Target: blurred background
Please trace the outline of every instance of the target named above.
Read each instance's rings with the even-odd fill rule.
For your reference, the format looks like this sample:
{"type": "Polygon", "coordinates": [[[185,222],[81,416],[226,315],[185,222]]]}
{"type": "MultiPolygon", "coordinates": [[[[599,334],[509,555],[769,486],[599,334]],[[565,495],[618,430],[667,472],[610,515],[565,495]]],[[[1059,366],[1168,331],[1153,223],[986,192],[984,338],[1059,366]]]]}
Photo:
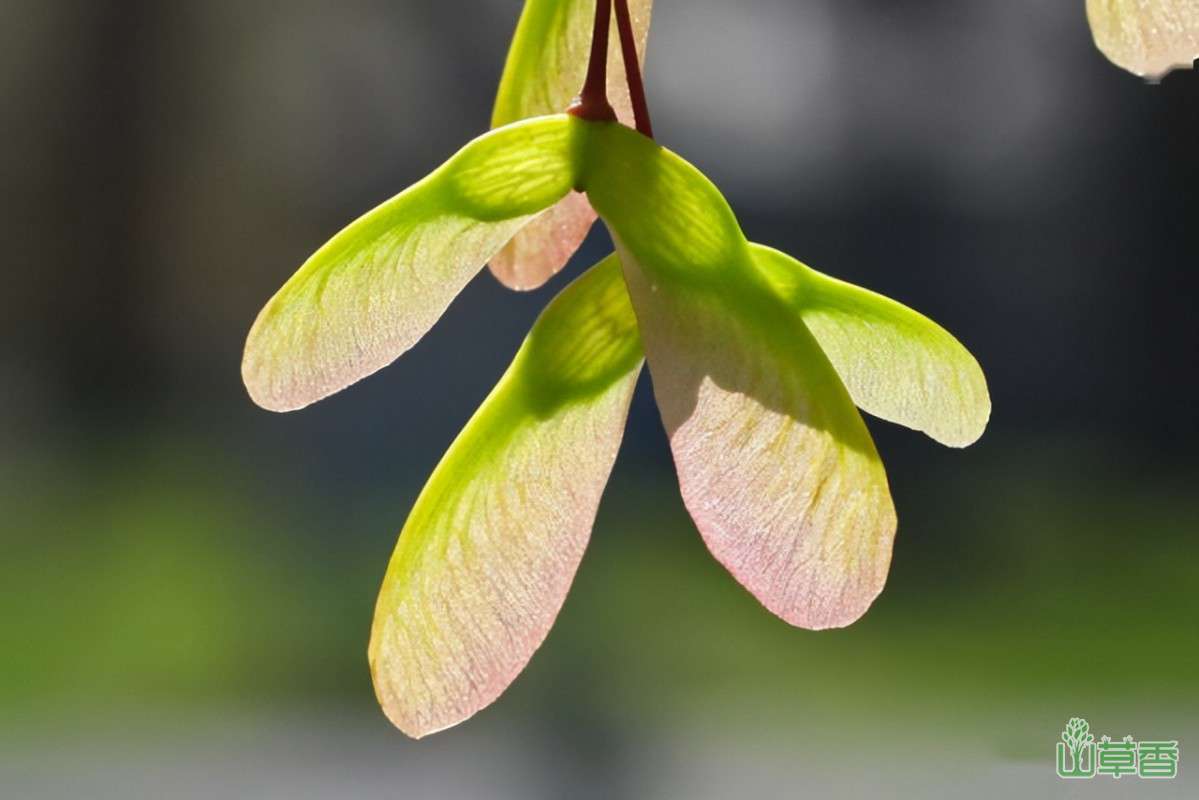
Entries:
{"type": "Polygon", "coordinates": [[[889,471],[901,523],[888,587],[867,616],[847,631],[805,633],[772,618],[710,558],[683,510],[648,382],[640,386],[621,455],[574,589],[549,640],[502,700],[462,727],[413,743],[387,725],[373,698],[364,654],[375,594],[400,526],[426,476],[506,366],[536,314],[566,281],[610,248],[598,230],[564,277],[529,295],[508,293],[483,272],[424,341],[388,370],[308,410],[278,417],[253,407],[239,382],[240,347],[257,310],[304,258],[346,222],[421,177],[486,126],[519,0],[208,0],[201,2],[6,0],[0,4],[0,235],[5,243],[0,328],[0,796],[16,798],[257,797],[519,798],[801,796],[1113,796],[1194,797],[1199,760],[1199,431],[1196,424],[1199,270],[1199,75],[1185,71],[1151,86],[1110,66],[1092,46],[1081,0],[658,0],[647,77],[658,137],[720,184],[750,237],[912,305],[953,330],[987,369],[996,413],[982,442],[951,452],[914,433],[869,420],[889,471]],[[1054,777],[1054,745],[1069,716],[1086,716],[1096,734],[1182,740],[1182,777],[1173,783],[1100,778],[1067,786],[1054,777]]]}

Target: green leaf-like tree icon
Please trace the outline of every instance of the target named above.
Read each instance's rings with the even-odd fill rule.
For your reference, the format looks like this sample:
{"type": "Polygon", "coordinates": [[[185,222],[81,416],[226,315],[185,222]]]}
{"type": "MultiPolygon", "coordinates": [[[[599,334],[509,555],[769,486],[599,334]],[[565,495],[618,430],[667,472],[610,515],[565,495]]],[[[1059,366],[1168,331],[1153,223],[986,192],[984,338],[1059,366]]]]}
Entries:
{"type": "Polygon", "coordinates": [[[1077,718],[1071,718],[1062,734],[1062,739],[1069,749],[1072,757],[1076,764],[1082,754],[1083,748],[1094,741],[1094,737],[1089,731],[1089,724],[1085,719],[1077,718]]]}
{"type": "Polygon", "coordinates": [[[1095,775],[1095,760],[1094,737],[1089,731],[1089,724],[1085,719],[1071,718],[1061,735],[1062,743],[1057,744],[1057,773],[1059,777],[1067,779],[1090,778],[1095,775]],[[1066,757],[1067,749],[1070,755],[1071,765],[1067,770],[1066,757]]]}

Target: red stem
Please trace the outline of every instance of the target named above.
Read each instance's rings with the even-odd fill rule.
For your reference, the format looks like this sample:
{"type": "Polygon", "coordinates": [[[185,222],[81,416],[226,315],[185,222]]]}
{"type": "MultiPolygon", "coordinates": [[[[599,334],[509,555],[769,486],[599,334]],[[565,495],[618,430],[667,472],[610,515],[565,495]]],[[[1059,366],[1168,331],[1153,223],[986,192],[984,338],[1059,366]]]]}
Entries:
{"type": "Polygon", "coordinates": [[[609,34],[612,9],[612,0],[596,0],[596,12],[589,63],[584,85],[579,97],[571,105],[567,112],[583,119],[595,121],[615,121],[617,117],[607,98],[607,59],[609,47],[609,34]]]}
{"type": "Polygon", "coordinates": [[[645,136],[652,139],[654,135],[641,71],[639,63],[628,0],[615,0],[615,8],[621,47],[635,121],[636,129],[645,136]]]}

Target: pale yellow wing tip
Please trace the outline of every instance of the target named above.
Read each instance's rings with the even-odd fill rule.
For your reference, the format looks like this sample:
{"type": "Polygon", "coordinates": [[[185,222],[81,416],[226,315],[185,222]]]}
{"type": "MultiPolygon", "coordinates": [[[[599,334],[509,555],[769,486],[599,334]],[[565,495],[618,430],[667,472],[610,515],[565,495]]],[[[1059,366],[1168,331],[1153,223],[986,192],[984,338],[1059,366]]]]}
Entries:
{"type": "Polygon", "coordinates": [[[864,402],[859,407],[875,418],[910,429],[927,436],[942,446],[958,449],[963,449],[976,443],[984,434],[991,418],[992,405],[985,377],[976,360],[969,383],[973,386],[977,399],[953,413],[930,414],[911,416],[895,413],[889,413],[888,409],[864,402]]]}
{"type": "Polygon", "coordinates": [[[279,413],[293,412],[304,408],[322,398],[319,397],[305,397],[279,392],[270,378],[270,371],[261,367],[253,343],[257,326],[249,333],[241,365],[241,377],[248,394],[253,403],[264,410],[279,413]]]}
{"type": "Polygon", "coordinates": [[[391,361],[368,371],[346,368],[330,374],[315,371],[301,359],[293,357],[286,359],[272,358],[262,354],[269,349],[262,343],[271,339],[271,332],[262,321],[273,306],[268,303],[248,334],[241,364],[242,381],[252,402],[262,409],[277,413],[287,413],[301,410],[333,395],[373,375],[392,363],[406,352],[406,348],[397,353],[391,361]],[[282,360],[292,365],[292,376],[282,378],[277,367],[282,360]]]}
{"type": "Polygon", "coordinates": [[[274,413],[289,413],[298,411],[308,407],[317,401],[301,401],[271,396],[269,393],[246,383],[247,392],[252,402],[260,409],[274,413]]]}
{"type": "Polygon", "coordinates": [[[304,407],[309,403],[297,403],[286,398],[274,396],[264,382],[257,381],[252,373],[252,369],[248,366],[247,361],[243,360],[242,367],[242,379],[248,395],[251,400],[255,405],[264,410],[277,413],[286,413],[298,410],[304,407]]]}
{"type": "Polygon", "coordinates": [[[932,426],[922,432],[943,446],[958,449],[964,449],[976,443],[984,434],[991,418],[992,404],[984,382],[982,387],[983,397],[971,411],[960,419],[960,424],[949,426],[932,426]]]}
{"type": "Polygon", "coordinates": [[[1140,60],[1117,51],[1107,50],[1100,46],[1100,50],[1107,59],[1116,66],[1141,78],[1151,83],[1158,83],[1172,72],[1176,70],[1189,70],[1194,68],[1195,59],[1199,57],[1199,53],[1183,61],[1171,62],[1140,60]]]}
{"type": "Polygon", "coordinates": [[[1175,69],[1192,69],[1199,56],[1199,7],[1190,0],[1157,0],[1153,3],[1135,0],[1088,0],[1086,10],[1096,48],[1116,66],[1150,81],[1159,81],[1175,69]]]}

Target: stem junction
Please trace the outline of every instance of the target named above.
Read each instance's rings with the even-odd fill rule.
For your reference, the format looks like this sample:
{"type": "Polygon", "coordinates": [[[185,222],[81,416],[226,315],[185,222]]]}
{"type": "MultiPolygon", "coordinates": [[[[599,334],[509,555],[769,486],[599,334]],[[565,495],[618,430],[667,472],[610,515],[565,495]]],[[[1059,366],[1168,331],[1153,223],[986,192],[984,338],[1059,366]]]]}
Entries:
{"type": "Polygon", "coordinates": [[[616,121],[617,117],[607,97],[607,59],[609,47],[611,17],[614,3],[620,44],[634,116],[636,129],[649,138],[654,138],[638,56],[628,0],[596,0],[596,14],[587,73],[581,93],[567,111],[583,119],[594,121],[616,121]]]}

